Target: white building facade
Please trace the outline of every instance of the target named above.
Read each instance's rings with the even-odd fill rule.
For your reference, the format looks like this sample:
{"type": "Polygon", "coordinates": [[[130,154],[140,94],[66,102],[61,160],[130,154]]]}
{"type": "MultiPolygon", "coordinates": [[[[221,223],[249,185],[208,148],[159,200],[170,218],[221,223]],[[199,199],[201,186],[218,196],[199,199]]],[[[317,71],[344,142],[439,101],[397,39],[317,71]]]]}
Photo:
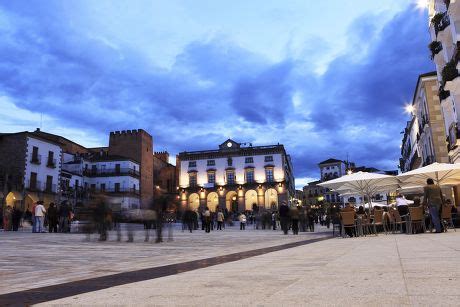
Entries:
{"type": "Polygon", "coordinates": [[[295,196],[294,180],[292,170],[292,165],[289,154],[287,155],[283,145],[263,146],[243,146],[230,139],[219,146],[219,150],[214,150],[191,152],[183,152],[178,155],[180,197],[182,206],[201,210],[206,206],[213,211],[219,208],[234,212],[239,212],[247,210],[270,209],[276,209],[282,201],[290,202],[295,196]]]}
{"type": "Polygon", "coordinates": [[[87,157],[65,154],[65,158],[66,162],[63,163],[63,174],[61,183],[63,191],[69,191],[67,198],[82,198],[99,193],[105,195],[109,203],[116,209],[138,209],[140,206],[140,201],[139,180],[140,176],[139,169],[139,163],[123,157],[103,155],[87,157]]]}

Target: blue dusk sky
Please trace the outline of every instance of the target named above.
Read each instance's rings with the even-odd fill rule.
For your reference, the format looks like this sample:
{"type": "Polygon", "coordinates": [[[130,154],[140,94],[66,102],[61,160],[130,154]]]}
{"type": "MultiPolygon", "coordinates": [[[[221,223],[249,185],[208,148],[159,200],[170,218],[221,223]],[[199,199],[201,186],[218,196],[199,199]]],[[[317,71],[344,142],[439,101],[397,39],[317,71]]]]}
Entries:
{"type": "Polygon", "coordinates": [[[357,164],[386,169],[397,169],[401,133],[408,118],[403,106],[411,100],[418,75],[435,70],[427,47],[429,40],[427,12],[414,0],[334,0],[324,1],[302,0],[277,1],[257,0],[169,0],[165,1],[45,0],[0,0],[0,132],[31,131],[40,126],[46,131],[64,136],[86,146],[107,145],[109,131],[143,128],[154,136],[154,150],[168,150],[173,156],[181,151],[213,149],[228,138],[257,145],[284,144],[293,161],[297,188],[319,176],[318,162],[331,157],[354,160],[357,164]]]}

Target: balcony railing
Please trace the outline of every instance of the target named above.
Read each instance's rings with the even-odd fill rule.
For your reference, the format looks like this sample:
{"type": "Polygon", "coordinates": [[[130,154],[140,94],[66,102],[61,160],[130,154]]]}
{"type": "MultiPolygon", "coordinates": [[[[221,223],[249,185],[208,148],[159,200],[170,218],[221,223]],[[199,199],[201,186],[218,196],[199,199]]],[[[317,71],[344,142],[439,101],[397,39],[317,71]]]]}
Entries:
{"type": "Polygon", "coordinates": [[[47,162],[47,167],[52,168],[56,168],[56,159],[48,159],[47,162]]]}
{"type": "Polygon", "coordinates": [[[41,155],[32,155],[30,162],[33,164],[35,164],[40,165],[41,163],[41,155]]]}
{"type": "Polygon", "coordinates": [[[55,184],[51,184],[49,185],[45,185],[43,192],[48,193],[56,193],[56,191],[57,185],[55,184]]]}
{"type": "Polygon", "coordinates": [[[28,180],[26,184],[26,189],[27,189],[31,191],[42,191],[42,185],[40,181],[28,180]]]}
{"type": "Polygon", "coordinates": [[[435,33],[437,37],[437,34],[447,28],[450,24],[450,20],[448,15],[447,12],[442,12],[444,13],[438,13],[435,15],[433,17],[431,21],[434,27],[435,33]]]}
{"type": "Polygon", "coordinates": [[[83,171],[83,175],[88,177],[92,177],[117,176],[126,176],[126,175],[135,177],[139,177],[140,175],[139,171],[129,168],[123,168],[117,169],[113,168],[115,169],[86,169],[83,171]]]}
{"type": "Polygon", "coordinates": [[[443,49],[442,46],[441,42],[438,41],[434,41],[429,44],[429,48],[431,51],[431,60],[433,60],[436,54],[437,54],[443,49]]]}
{"type": "Polygon", "coordinates": [[[112,194],[112,193],[115,194],[119,193],[122,194],[130,194],[139,195],[140,193],[141,192],[137,189],[131,188],[125,188],[121,187],[117,189],[117,188],[112,187],[110,188],[106,188],[104,192],[103,190],[102,192],[112,194]]]}

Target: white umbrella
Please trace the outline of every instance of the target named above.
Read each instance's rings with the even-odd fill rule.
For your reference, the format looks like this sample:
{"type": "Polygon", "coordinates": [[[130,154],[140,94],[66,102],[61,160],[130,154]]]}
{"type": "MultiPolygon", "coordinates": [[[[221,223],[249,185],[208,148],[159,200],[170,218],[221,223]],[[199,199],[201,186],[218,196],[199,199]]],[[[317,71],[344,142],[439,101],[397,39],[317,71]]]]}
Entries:
{"type": "Polygon", "coordinates": [[[338,193],[343,192],[355,193],[357,194],[371,196],[380,192],[389,191],[397,188],[399,183],[398,179],[394,176],[387,175],[375,173],[360,172],[350,174],[328,181],[318,184],[321,186],[337,191],[338,193]]]}
{"type": "Polygon", "coordinates": [[[430,178],[438,185],[455,185],[460,184],[460,164],[456,164],[440,163],[435,162],[435,163],[404,173],[400,174],[397,176],[402,182],[402,187],[407,186],[423,186],[426,184],[426,180],[430,178]]]}
{"type": "Polygon", "coordinates": [[[318,184],[321,186],[334,190],[340,194],[353,193],[365,196],[366,195],[370,200],[373,195],[381,192],[385,192],[398,189],[399,180],[394,176],[375,173],[359,172],[350,174],[328,181],[318,184]]]}

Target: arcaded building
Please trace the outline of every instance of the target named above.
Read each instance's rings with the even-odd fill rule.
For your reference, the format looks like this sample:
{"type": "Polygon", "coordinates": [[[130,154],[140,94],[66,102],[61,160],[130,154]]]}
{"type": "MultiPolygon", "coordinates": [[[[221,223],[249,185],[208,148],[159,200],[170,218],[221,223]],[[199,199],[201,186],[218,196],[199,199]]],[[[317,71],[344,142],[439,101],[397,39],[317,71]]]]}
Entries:
{"type": "Polygon", "coordinates": [[[177,156],[178,188],[182,207],[201,210],[207,206],[212,212],[219,208],[234,212],[240,212],[245,210],[262,209],[276,209],[283,200],[290,203],[295,196],[295,187],[291,159],[283,145],[256,146],[241,144],[229,139],[217,147],[219,149],[188,152],[182,152],[177,156]]]}

